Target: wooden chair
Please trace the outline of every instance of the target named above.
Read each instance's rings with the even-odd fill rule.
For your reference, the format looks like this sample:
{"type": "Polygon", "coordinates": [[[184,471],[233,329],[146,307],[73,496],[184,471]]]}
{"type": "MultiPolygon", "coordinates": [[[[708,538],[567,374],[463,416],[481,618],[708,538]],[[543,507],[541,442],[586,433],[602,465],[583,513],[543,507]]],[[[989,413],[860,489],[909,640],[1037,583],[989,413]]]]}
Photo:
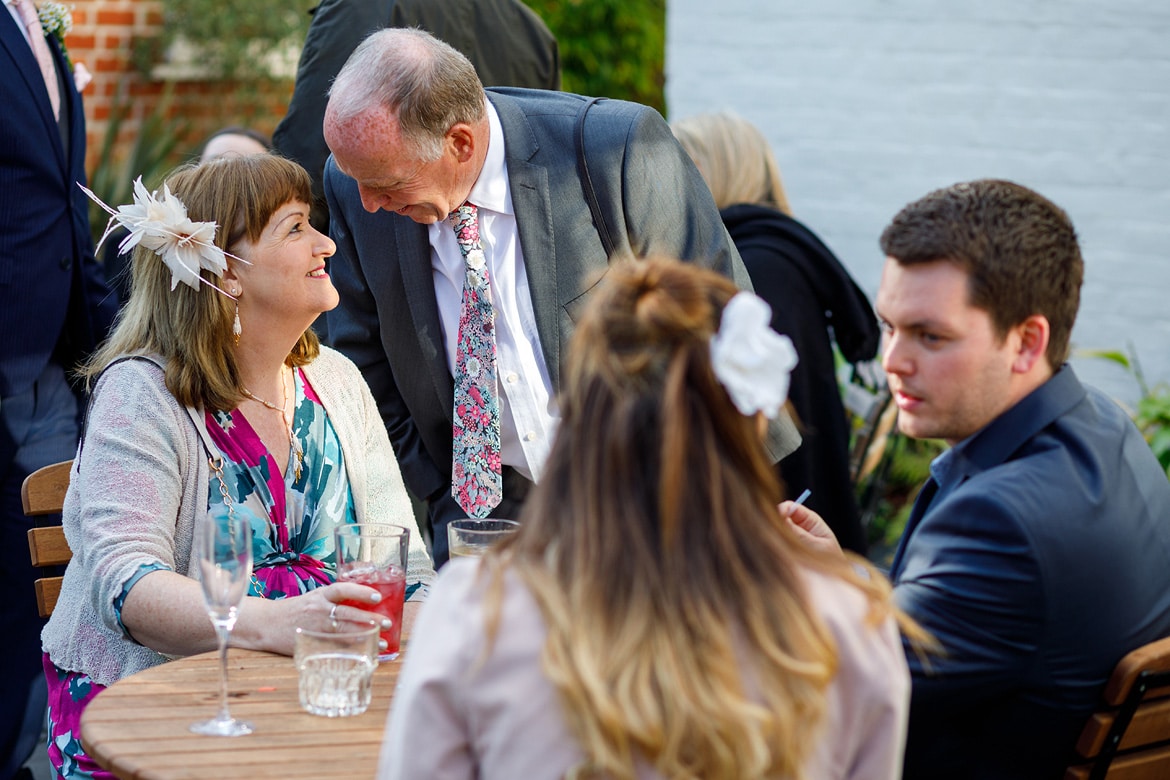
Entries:
{"type": "Polygon", "coordinates": [[[1170,638],[1164,638],[1132,651],[1119,662],[1104,690],[1102,704],[1086,725],[1076,746],[1077,760],[1066,771],[1065,780],[1162,780],[1170,777],[1170,638]]]}
{"type": "MultiPolygon", "coordinates": [[[[41,467],[29,475],[22,484],[21,495],[24,513],[29,517],[61,513],[69,482],[72,460],[41,467]]],[[[61,566],[68,563],[72,556],[61,525],[29,528],[28,535],[31,562],[34,566],[43,568],[61,566]]],[[[63,577],[48,574],[34,581],[38,608],[42,618],[51,615],[60,593],[63,577]]]]}

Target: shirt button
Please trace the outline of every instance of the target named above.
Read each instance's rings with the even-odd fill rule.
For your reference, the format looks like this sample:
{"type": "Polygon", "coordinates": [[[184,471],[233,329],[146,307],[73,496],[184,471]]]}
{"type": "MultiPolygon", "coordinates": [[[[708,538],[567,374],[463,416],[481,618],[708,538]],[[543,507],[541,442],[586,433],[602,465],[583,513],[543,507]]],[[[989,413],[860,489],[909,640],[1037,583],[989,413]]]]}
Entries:
{"type": "Polygon", "coordinates": [[[72,263],[72,259],[66,255],[64,258],[63,256],[59,262],[60,268],[64,270],[70,270],[72,263]]]}
{"type": "Polygon", "coordinates": [[[537,434],[531,431],[526,433],[524,437],[526,441],[533,441],[537,438],[537,434]]]}
{"type": "Polygon", "coordinates": [[[516,373],[509,373],[506,378],[506,381],[510,384],[514,384],[518,381],[519,377],[516,373]]]}

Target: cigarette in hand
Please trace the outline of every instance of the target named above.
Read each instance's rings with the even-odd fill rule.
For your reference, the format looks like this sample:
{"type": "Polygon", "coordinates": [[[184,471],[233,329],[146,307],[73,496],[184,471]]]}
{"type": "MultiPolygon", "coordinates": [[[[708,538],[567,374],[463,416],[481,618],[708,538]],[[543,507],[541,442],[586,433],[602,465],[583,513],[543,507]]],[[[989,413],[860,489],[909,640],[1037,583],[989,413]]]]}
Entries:
{"type": "Polygon", "coordinates": [[[791,516],[795,511],[796,507],[803,504],[811,495],[811,490],[806,488],[793,502],[793,506],[789,508],[787,516],[791,516]]]}

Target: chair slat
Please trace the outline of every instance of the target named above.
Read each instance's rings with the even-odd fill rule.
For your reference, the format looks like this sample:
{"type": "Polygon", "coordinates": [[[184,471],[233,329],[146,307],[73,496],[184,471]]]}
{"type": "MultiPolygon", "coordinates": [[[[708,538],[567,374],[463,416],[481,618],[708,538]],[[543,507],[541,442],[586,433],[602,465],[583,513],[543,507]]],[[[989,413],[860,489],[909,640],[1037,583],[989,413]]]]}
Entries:
{"type": "MultiPolygon", "coordinates": [[[[71,461],[65,461],[40,468],[25,478],[21,488],[21,496],[24,513],[29,516],[59,514],[62,510],[70,479],[71,461]]],[[[31,565],[41,568],[65,565],[71,560],[72,554],[61,525],[28,529],[28,537],[31,565]]],[[[36,601],[40,617],[50,617],[58,600],[62,585],[63,576],[45,576],[34,581],[36,601]]]]}
{"type": "Polygon", "coordinates": [[[1103,698],[1108,705],[1116,707],[1124,701],[1139,674],[1144,671],[1157,672],[1170,670],[1170,636],[1138,648],[1127,655],[1119,662],[1104,691],[1103,698]]]}
{"type": "Polygon", "coordinates": [[[1104,777],[1110,780],[1163,780],[1170,777],[1170,637],[1149,643],[1132,651],[1119,661],[1103,691],[1101,706],[1088,720],[1076,745],[1077,760],[1066,771],[1065,780],[1086,780],[1090,777],[1104,777]],[[1117,723],[1125,723],[1125,714],[1132,714],[1123,732],[1116,736],[1110,733],[1117,723]],[[1111,736],[1117,739],[1116,750],[1110,743],[1111,736]],[[1108,760],[1108,772],[1100,774],[1108,760]]]}
{"type": "Polygon", "coordinates": [[[22,484],[21,495],[24,513],[31,516],[60,513],[69,482],[69,473],[73,461],[69,460],[43,467],[32,474],[22,484]]]}
{"type": "MultiPolygon", "coordinates": [[[[1106,780],[1164,780],[1168,777],[1167,768],[1170,764],[1170,745],[1154,750],[1148,750],[1137,754],[1118,756],[1112,763],[1108,772],[1105,776],[1106,780]]],[[[1090,763],[1069,768],[1066,772],[1064,780],[1089,780],[1094,764],[1090,763]]]]}
{"type": "MultiPolygon", "coordinates": [[[[1135,713],[1120,742],[1119,750],[1126,750],[1133,747],[1170,738],[1170,699],[1164,698],[1145,702],[1135,713]]],[[[1090,720],[1077,743],[1077,753],[1086,758],[1095,757],[1103,748],[1115,718],[1114,713],[1095,713],[1090,720]]]]}
{"type": "Polygon", "coordinates": [[[72,552],[67,542],[61,525],[28,529],[28,540],[32,565],[37,567],[56,566],[67,564],[71,560],[72,552]]]}
{"type": "Polygon", "coordinates": [[[39,578],[35,582],[35,588],[38,610],[41,617],[50,617],[59,598],[63,580],[63,576],[39,578]]]}

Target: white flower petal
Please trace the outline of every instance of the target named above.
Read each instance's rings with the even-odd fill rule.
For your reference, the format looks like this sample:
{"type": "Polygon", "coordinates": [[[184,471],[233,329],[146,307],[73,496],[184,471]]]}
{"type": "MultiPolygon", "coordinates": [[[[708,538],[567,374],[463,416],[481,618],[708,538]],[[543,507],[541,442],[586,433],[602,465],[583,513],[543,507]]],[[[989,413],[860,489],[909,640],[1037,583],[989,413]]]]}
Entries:
{"type": "Polygon", "coordinates": [[[119,243],[119,254],[125,254],[138,245],[156,252],[172,273],[172,291],[181,281],[197,290],[202,280],[200,270],[205,269],[221,276],[226,270],[226,254],[215,244],[216,222],[195,222],[188,218],[185,204],[169,190],[169,185],[164,184],[161,197],[148,191],[139,176],[134,183],[134,203],[121,206],[115,211],[104,204],[90,190],[85,190],[86,194],[105,208],[130,234],[119,243]]]}

